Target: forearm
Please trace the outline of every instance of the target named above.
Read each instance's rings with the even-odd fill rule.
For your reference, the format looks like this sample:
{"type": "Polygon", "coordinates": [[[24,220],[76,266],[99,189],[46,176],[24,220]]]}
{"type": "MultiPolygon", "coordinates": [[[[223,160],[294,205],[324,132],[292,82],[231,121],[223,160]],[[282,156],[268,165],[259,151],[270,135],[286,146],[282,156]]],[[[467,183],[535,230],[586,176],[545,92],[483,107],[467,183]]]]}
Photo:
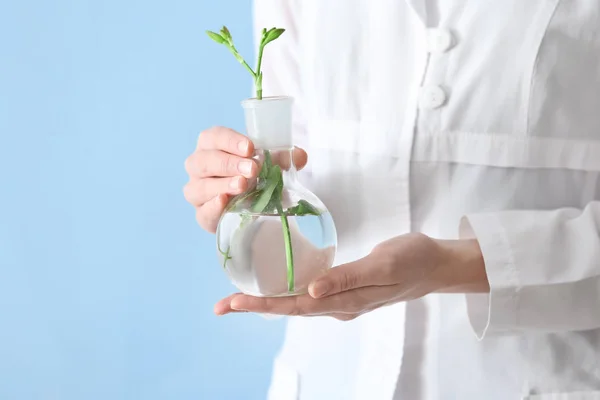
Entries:
{"type": "Polygon", "coordinates": [[[466,297],[470,320],[481,338],[489,331],[497,334],[512,334],[530,331],[559,332],[595,329],[600,327],[600,299],[598,290],[600,281],[600,202],[592,201],[583,209],[565,208],[553,210],[539,210],[505,211],[470,215],[462,221],[460,235],[461,239],[476,239],[481,249],[490,288],[490,294],[467,293],[466,297]]]}

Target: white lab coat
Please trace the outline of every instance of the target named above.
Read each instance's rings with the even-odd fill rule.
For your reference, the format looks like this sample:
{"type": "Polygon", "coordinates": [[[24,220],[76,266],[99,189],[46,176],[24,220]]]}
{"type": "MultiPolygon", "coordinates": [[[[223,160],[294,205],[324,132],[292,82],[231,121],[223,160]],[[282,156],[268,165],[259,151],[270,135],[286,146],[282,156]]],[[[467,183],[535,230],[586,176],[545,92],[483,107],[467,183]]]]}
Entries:
{"type": "Polygon", "coordinates": [[[600,400],[600,4],[597,0],[256,0],[256,28],[276,26],[288,28],[284,37],[265,51],[264,93],[295,96],[295,142],[309,150],[309,166],[302,179],[331,209],[339,234],[338,264],[364,256],[379,242],[410,231],[420,231],[437,238],[477,237],[482,248],[491,288],[490,295],[431,295],[418,301],[383,308],[346,323],[327,318],[290,318],[284,344],[275,362],[269,396],[273,400],[511,399],[600,400]]]}

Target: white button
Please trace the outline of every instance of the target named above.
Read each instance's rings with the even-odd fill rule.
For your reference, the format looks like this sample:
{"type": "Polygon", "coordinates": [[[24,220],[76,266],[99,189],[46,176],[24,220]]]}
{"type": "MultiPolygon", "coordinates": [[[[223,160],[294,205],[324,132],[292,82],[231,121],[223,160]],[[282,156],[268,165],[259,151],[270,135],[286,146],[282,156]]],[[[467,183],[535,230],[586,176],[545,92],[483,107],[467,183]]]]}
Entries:
{"type": "Polygon", "coordinates": [[[453,37],[450,31],[446,29],[437,28],[433,28],[428,30],[427,38],[428,42],[428,48],[429,52],[440,53],[444,52],[451,48],[453,44],[453,37]]]}
{"type": "Polygon", "coordinates": [[[446,98],[446,94],[443,89],[439,86],[431,85],[433,86],[425,86],[421,89],[420,100],[420,107],[428,109],[435,109],[440,107],[445,104],[446,98]]]}

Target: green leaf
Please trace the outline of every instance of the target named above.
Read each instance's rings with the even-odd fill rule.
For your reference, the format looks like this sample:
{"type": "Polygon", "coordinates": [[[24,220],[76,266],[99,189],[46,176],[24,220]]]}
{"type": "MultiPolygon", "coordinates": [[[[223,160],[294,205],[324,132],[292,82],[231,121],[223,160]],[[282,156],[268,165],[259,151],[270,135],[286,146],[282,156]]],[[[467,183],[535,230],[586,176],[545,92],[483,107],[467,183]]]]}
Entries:
{"type": "Polygon", "coordinates": [[[268,174],[266,185],[262,191],[257,198],[251,210],[256,213],[260,213],[266,210],[268,205],[271,203],[271,199],[275,191],[282,180],[282,175],[281,170],[279,166],[274,166],[269,169],[268,174]]]}
{"type": "Polygon", "coordinates": [[[260,201],[260,197],[266,188],[272,184],[272,183],[269,179],[270,172],[273,167],[271,154],[268,150],[264,150],[264,158],[261,169],[259,173],[257,184],[255,188],[245,193],[243,193],[233,198],[227,207],[226,211],[233,209],[248,199],[255,198],[251,207],[253,210],[256,204],[256,203],[260,201]]]}
{"type": "Polygon", "coordinates": [[[286,214],[289,215],[299,216],[312,215],[318,216],[321,215],[321,211],[314,206],[306,200],[300,200],[297,206],[290,208],[286,209],[286,214]]]}
{"type": "Polygon", "coordinates": [[[231,43],[232,41],[232,36],[230,32],[226,26],[223,26],[221,29],[221,36],[231,43]]]}
{"type": "Polygon", "coordinates": [[[244,201],[253,196],[259,193],[259,188],[256,188],[252,190],[233,197],[225,209],[225,212],[228,212],[234,209],[244,201]]]}
{"type": "Polygon", "coordinates": [[[272,166],[272,160],[271,156],[270,151],[266,150],[264,152],[264,158],[260,173],[259,174],[259,179],[267,179],[270,170],[272,166]]]}
{"type": "Polygon", "coordinates": [[[210,31],[206,31],[207,35],[214,41],[217,43],[222,44],[226,43],[226,39],[224,37],[217,33],[210,31]]]}
{"type": "Polygon", "coordinates": [[[281,204],[283,195],[283,179],[280,167],[276,166],[275,168],[279,171],[279,175],[273,179],[277,179],[277,184],[269,202],[265,209],[268,210],[278,210],[281,208],[281,204]]]}
{"type": "Polygon", "coordinates": [[[263,43],[263,46],[275,40],[281,36],[285,31],[285,29],[281,28],[274,28],[268,32],[267,33],[266,37],[263,43]]]}
{"type": "Polygon", "coordinates": [[[270,182],[270,184],[260,193],[255,202],[252,206],[252,212],[257,213],[263,213],[266,208],[269,204],[274,191],[277,185],[275,182],[270,182]]]}

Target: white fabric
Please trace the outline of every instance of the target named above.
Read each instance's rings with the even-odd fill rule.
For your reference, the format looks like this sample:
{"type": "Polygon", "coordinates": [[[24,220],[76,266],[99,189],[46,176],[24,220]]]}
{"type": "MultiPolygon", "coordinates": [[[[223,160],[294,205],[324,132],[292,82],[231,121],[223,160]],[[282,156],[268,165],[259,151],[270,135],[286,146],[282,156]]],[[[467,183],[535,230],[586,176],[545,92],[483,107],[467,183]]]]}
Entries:
{"type": "Polygon", "coordinates": [[[301,178],[331,209],[339,234],[338,264],[366,255],[380,241],[411,231],[420,231],[439,238],[477,237],[481,245],[492,290],[489,295],[431,295],[424,299],[377,310],[349,323],[323,318],[292,318],[275,367],[273,387],[288,392],[270,398],[386,400],[397,399],[596,399],[600,390],[600,77],[600,3],[596,0],[443,0],[256,0],[256,28],[282,26],[288,30],[264,55],[264,95],[289,95],[295,97],[295,142],[309,150],[309,167],[301,178]],[[443,91],[445,101],[423,102],[424,87],[443,91]],[[281,369],[297,379],[297,385],[282,385],[277,375],[281,369]],[[447,31],[452,43],[431,37],[447,31]]]}
{"type": "Polygon", "coordinates": [[[428,51],[432,53],[445,52],[451,47],[453,43],[453,39],[452,34],[449,30],[445,29],[437,28],[429,28],[428,31],[428,51]]]}

